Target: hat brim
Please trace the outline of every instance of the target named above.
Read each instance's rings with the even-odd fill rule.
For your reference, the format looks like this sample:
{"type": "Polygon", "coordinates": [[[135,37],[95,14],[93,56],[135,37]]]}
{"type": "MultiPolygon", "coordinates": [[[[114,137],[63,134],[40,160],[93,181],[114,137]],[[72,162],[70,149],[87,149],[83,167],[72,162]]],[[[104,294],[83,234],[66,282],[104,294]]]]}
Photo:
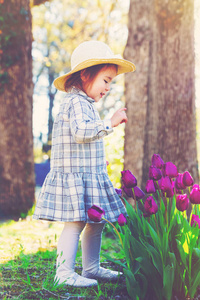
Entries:
{"type": "Polygon", "coordinates": [[[104,64],[114,64],[118,66],[118,68],[117,75],[130,72],[134,72],[136,69],[135,65],[131,62],[127,60],[118,58],[114,58],[104,59],[100,58],[102,59],[90,59],[83,62],[79,64],[69,72],[67,74],[60,76],[54,80],[54,85],[57,89],[61,91],[65,91],[65,90],[64,86],[67,79],[72,74],[84,69],[95,65],[104,64]]]}

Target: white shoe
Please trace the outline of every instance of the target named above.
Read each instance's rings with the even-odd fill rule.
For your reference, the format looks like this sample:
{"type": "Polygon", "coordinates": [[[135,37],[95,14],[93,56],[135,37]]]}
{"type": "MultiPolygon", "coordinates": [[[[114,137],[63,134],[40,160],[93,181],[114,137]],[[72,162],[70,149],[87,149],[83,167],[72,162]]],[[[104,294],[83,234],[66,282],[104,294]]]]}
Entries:
{"type": "Polygon", "coordinates": [[[73,274],[66,278],[67,277],[60,277],[56,275],[55,280],[58,281],[58,284],[63,284],[61,283],[68,285],[76,287],[86,287],[97,286],[97,280],[85,278],[86,277],[81,276],[74,272],[73,274]]]}
{"type": "Polygon", "coordinates": [[[122,274],[123,276],[123,273],[114,271],[100,267],[98,271],[96,272],[98,273],[93,274],[86,271],[84,271],[82,272],[82,276],[87,278],[94,279],[99,280],[97,279],[108,280],[113,281],[118,279],[122,274]]]}

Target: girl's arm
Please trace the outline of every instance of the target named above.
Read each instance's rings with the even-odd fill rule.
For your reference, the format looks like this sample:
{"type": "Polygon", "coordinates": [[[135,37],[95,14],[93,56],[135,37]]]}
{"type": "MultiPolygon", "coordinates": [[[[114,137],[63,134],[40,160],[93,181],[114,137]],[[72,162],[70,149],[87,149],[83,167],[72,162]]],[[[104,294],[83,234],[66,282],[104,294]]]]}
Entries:
{"type": "Polygon", "coordinates": [[[86,100],[80,97],[76,97],[70,101],[70,104],[68,114],[70,125],[71,130],[74,140],[78,143],[87,143],[102,138],[107,135],[113,131],[111,123],[111,120],[100,120],[98,113],[95,108],[86,100]]]}

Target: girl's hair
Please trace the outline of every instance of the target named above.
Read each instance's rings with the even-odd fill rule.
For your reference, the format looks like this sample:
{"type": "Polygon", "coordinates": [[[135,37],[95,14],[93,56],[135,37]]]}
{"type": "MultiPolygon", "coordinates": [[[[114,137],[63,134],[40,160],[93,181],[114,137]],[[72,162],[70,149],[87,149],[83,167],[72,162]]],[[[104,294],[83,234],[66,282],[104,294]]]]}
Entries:
{"type": "MultiPolygon", "coordinates": [[[[100,71],[104,68],[115,67],[117,72],[118,67],[114,64],[98,64],[100,65],[95,65],[84,69],[84,75],[87,80],[86,84],[92,84],[95,78],[100,71]]],[[[82,89],[82,84],[81,73],[82,69],[81,71],[76,72],[69,76],[65,82],[65,86],[64,84],[65,90],[66,92],[70,90],[73,86],[77,88],[82,89]]]]}

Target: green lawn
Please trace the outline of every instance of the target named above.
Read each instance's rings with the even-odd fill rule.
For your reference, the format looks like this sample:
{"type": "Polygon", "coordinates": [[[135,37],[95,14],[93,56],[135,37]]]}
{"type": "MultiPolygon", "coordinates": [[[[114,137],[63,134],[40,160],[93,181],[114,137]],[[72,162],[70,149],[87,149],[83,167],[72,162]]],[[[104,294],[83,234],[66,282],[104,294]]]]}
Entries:
{"type": "MultiPolygon", "coordinates": [[[[0,227],[0,299],[91,299],[129,299],[126,289],[125,278],[119,282],[112,283],[106,282],[99,282],[98,287],[83,289],[63,286],[59,287],[54,283],[54,278],[56,267],[56,248],[57,242],[62,230],[63,224],[58,222],[53,223],[45,221],[34,221],[28,216],[26,220],[1,222],[0,227]]],[[[124,260],[123,252],[118,242],[118,239],[114,236],[111,228],[107,226],[103,235],[101,257],[102,266],[117,270],[121,270],[118,265],[107,261],[102,254],[108,253],[117,261],[124,260]]],[[[77,257],[76,272],[81,273],[81,252],[79,247],[77,257]]]]}

